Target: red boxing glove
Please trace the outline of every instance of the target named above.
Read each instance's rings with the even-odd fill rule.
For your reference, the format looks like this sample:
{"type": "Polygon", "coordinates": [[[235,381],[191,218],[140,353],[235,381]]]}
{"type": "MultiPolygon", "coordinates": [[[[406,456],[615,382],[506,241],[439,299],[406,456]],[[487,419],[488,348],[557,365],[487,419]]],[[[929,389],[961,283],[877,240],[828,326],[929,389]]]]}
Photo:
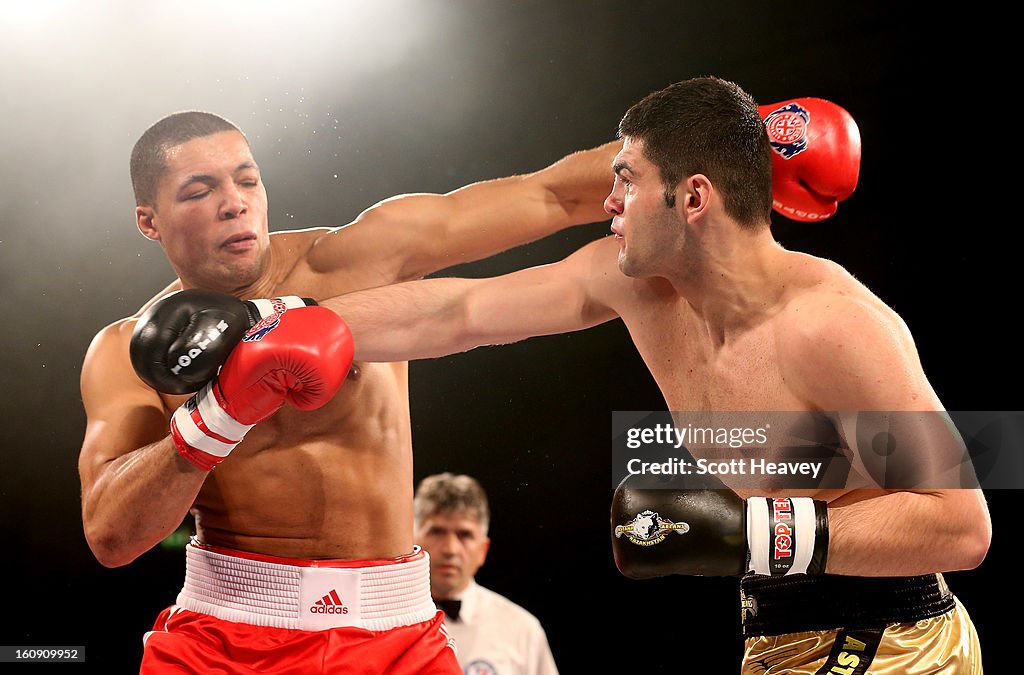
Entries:
{"type": "Polygon", "coordinates": [[[287,402],[302,410],[312,410],[324,406],[339,389],[351,367],[354,351],[352,336],[346,323],[329,309],[314,306],[290,310],[272,319],[262,321],[248,331],[227,359],[218,376],[178,409],[171,419],[171,434],[180,454],[199,468],[210,470],[226,458],[252,426],[274,414],[287,402]]]}
{"type": "Polygon", "coordinates": [[[846,110],[832,102],[818,98],[798,98],[759,107],[774,152],[772,160],[773,180],[773,209],[791,220],[811,222],[827,219],[835,213],[839,202],[849,197],[857,186],[861,155],[861,139],[857,123],[846,110]]]}

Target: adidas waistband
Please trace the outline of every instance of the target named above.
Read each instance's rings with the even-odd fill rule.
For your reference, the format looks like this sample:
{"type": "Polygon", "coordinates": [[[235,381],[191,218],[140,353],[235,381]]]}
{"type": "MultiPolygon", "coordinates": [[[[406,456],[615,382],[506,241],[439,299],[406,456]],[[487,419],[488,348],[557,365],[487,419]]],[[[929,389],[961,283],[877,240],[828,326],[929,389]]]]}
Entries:
{"type": "Polygon", "coordinates": [[[392,561],[294,561],[206,547],[191,542],[186,548],[186,572],[184,586],[177,599],[177,606],[225,620],[263,626],[313,631],[349,626],[380,632],[432,619],[437,611],[430,595],[429,560],[425,550],[392,561]]]}

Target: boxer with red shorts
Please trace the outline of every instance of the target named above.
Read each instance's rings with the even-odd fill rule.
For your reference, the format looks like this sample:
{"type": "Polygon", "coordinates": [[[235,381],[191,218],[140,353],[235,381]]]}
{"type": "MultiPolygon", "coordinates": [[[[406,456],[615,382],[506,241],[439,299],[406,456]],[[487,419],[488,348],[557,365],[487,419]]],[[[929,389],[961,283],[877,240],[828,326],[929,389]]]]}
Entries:
{"type": "MultiPolygon", "coordinates": [[[[389,560],[298,560],[204,545],[195,540],[187,547],[185,584],[174,606],[164,611],[145,638],[141,673],[218,672],[456,673],[455,650],[442,625],[443,615],[432,603],[429,588],[429,563],[425,551],[389,560]]],[[[277,298],[269,304],[277,310],[253,324],[230,353],[218,374],[173,413],[170,423],[171,437],[182,458],[208,472],[226,460],[251,429],[288,403],[300,410],[315,410],[326,404],[338,391],[352,363],[352,340],[345,322],[327,308],[300,306],[296,298],[277,298]]],[[[246,305],[231,296],[180,291],[155,304],[139,321],[130,350],[139,365],[167,362],[167,336],[207,339],[217,331],[223,340],[237,320],[226,311],[221,317],[214,306],[238,309],[246,305]],[[168,314],[181,318],[188,330],[173,329],[168,314]],[[190,313],[202,299],[202,311],[190,313]]]]}
{"type": "Polygon", "coordinates": [[[620,142],[576,153],[534,173],[477,183],[444,195],[412,194],[382,201],[345,227],[269,232],[267,191],[247,138],[234,124],[210,112],[184,111],[162,118],[143,133],[131,153],[136,225],[144,236],[159,243],[178,277],[135,315],[103,327],[90,344],[82,367],[81,388],[87,423],[79,461],[84,532],[96,559],[109,568],[128,564],[175,532],[192,513],[197,543],[189,548],[187,581],[175,609],[165,612],[144,644],[143,661],[146,672],[318,672],[307,665],[313,653],[333,672],[460,672],[430,600],[427,564],[413,543],[413,464],[407,363],[356,363],[337,349],[347,341],[344,324],[316,303],[316,299],[416,278],[530,242],[570,226],[603,220],[600,199],[613,179],[608,165],[620,142]],[[281,589],[267,577],[279,574],[296,580],[281,589]],[[233,579],[238,568],[257,570],[245,583],[233,579]],[[210,567],[229,576],[202,576],[210,567]],[[280,653],[263,654],[270,645],[279,645],[280,653]]]}

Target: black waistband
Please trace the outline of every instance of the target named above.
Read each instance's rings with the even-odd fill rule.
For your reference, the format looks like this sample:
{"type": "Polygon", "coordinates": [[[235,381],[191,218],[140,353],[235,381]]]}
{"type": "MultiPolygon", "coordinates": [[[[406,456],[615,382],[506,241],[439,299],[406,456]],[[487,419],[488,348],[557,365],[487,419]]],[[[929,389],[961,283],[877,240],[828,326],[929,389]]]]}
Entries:
{"type": "Polygon", "coordinates": [[[744,636],[775,635],[816,630],[880,628],[889,624],[912,622],[944,614],[954,608],[955,600],[940,573],[910,577],[857,577],[826,575],[798,575],[779,577],[748,575],[741,580],[741,602],[744,636]]]}

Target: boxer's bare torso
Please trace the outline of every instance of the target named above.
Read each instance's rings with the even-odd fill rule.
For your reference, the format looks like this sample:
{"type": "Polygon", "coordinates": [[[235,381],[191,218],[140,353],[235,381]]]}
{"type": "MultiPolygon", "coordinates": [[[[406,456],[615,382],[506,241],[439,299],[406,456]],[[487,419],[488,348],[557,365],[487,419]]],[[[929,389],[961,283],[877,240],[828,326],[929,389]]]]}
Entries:
{"type": "MultiPolygon", "coordinates": [[[[740,300],[743,320],[717,330],[665,278],[632,279],[621,274],[615,265],[620,248],[612,237],[591,244],[593,260],[587,261],[593,294],[622,318],[671,410],[703,413],[757,411],[831,411],[813,394],[819,383],[806,382],[812,363],[820,363],[822,351],[863,349],[855,328],[862,315],[871,314],[871,321],[885,324],[899,340],[910,340],[902,320],[878,298],[840,266],[830,261],[776,247],[768,257],[772,282],[760,288],[756,298],[740,300]],[[821,330],[823,322],[833,321],[845,314],[849,329],[844,342],[822,345],[821,340],[835,340],[835,332],[821,330]]],[[[842,490],[810,491],[785,490],[786,494],[810,496],[839,504],[870,496],[842,490]]],[[[922,379],[919,391],[910,394],[922,405],[939,406],[929,386],[922,379]]],[[[765,493],[769,485],[757,490],[733,486],[743,498],[765,493]]],[[[826,383],[831,373],[819,370],[816,376],[826,383]]],[[[774,428],[772,437],[786,438],[785,431],[774,428]]],[[[847,364],[835,362],[833,367],[842,368],[847,364]]]]}
{"type": "MultiPolygon", "coordinates": [[[[192,509],[198,538],[202,543],[285,557],[362,559],[394,557],[412,551],[412,498],[413,482],[407,363],[356,363],[335,399],[319,410],[304,412],[288,406],[252,429],[227,461],[208,474],[192,509]]],[[[271,279],[242,294],[242,299],[291,295],[320,299],[374,285],[373,261],[350,261],[343,274],[321,276],[310,269],[308,254],[324,236],[345,237],[345,232],[318,229],[271,235],[271,279]]],[[[130,368],[127,343],[136,320],[128,318],[118,332],[125,368],[130,368]]],[[[160,395],[166,421],[189,396],[160,395]]],[[[153,300],[181,286],[177,281],[153,300]]]]}

